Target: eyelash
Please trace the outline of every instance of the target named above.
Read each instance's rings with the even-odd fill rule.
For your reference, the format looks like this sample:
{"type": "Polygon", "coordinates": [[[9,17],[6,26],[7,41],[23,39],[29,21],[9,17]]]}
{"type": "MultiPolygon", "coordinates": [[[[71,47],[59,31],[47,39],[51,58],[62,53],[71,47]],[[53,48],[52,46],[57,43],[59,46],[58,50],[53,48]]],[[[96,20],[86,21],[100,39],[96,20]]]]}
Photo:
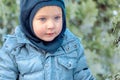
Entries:
{"type": "Polygon", "coordinates": [[[58,20],[62,17],[58,16],[57,16],[53,19],[58,20]]]}
{"type": "MultiPolygon", "coordinates": [[[[44,18],[39,18],[39,20],[43,22],[47,20],[47,18],[42,17],[44,18]]],[[[55,15],[54,20],[58,20],[62,17],[60,16],[56,16],[55,15]]]]}
{"type": "Polygon", "coordinates": [[[38,20],[44,21],[47,19],[45,18],[41,18],[38,20]]]}

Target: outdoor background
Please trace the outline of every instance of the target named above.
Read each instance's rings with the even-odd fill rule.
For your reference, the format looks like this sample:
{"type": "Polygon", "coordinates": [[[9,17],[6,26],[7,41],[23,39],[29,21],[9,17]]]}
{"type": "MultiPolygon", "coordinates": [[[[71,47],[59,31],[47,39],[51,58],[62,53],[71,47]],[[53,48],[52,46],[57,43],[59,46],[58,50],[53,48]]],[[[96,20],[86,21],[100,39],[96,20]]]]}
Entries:
{"type": "MultiPolygon", "coordinates": [[[[120,80],[120,36],[120,0],[65,0],[66,4],[67,27],[76,35],[81,38],[83,46],[84,46],[85,50],[85,54],[87,58],[88,64],[92,72],[96,79],[97,80],[120,80]]],[[[19,0],[0,0],[0,47],[2,46],[4,38],[5,35],[9,33],[10,34],[12,33],[17,25],[19,25],[19,0]]]]}

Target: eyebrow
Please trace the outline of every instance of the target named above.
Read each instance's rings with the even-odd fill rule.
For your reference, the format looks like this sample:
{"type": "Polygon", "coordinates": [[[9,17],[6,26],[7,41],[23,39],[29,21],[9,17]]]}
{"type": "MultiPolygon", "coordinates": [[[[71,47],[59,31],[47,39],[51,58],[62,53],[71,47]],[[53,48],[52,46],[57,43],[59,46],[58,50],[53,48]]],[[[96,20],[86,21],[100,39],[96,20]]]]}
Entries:
{"type": "MultiPolygon", "coordinates": [[[[47,14],[44,15],[43,13],[42,15],[35,16],[38,17],[47,17],[49,15],[47,14]]],[[[61,16],[63,14],[61,13],[57,13],[59,14],[55,14],[54,16],[59,16],[57,15],[61,16]]]]}

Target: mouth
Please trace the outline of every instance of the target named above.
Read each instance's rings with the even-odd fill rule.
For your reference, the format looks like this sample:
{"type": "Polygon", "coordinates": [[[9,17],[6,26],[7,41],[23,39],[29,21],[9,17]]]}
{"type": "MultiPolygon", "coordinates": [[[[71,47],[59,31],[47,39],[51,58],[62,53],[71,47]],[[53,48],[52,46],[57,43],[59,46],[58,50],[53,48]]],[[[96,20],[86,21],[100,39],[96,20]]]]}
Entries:
{"type": "Polygon", "coordinates": [[[46,33],[46,35],[51,36],[52,36],[56,33],[46,33]]]}

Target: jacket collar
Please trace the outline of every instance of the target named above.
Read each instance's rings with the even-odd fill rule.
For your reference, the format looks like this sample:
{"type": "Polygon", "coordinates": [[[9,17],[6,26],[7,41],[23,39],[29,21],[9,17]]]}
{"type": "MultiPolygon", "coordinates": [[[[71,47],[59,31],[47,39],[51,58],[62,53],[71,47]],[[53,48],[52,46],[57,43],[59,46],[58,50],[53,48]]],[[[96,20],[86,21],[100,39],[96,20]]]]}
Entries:
{"type": "Polygon", "coordinates": [[[15,30],[15,33],[17,40],[18,43],[29,43],[30,44],[31,43],[25,35],[21,30],[19,26],[17,26],[15,30]]]}

